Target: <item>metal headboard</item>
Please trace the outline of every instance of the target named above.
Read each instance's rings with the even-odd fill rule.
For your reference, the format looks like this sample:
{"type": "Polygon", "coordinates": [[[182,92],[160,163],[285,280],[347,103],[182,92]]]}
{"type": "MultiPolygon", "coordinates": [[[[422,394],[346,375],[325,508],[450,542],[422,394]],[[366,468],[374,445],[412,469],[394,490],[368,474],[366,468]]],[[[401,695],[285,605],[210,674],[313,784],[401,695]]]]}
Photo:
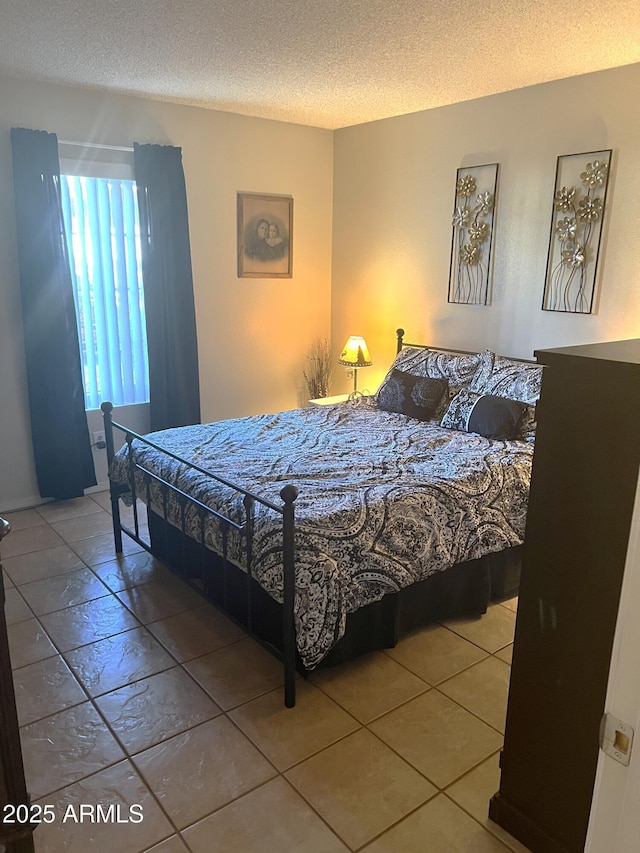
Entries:
{"type": "MultiPolygon", "coordinates": [[[[449,348],[425,344],[411,343],[404,340],[405,330],[401,328],[396,329],[397,343],[397,348],[396,353],[398,354],[403,348],[408,347],[416,349],[424,349],[429,351],[442,352],[463,355],[474,355],[478,353],[455,348],[449,348]]],[[[500,356],[511,361],[528,364],[539,364],[535,359],[526,359],[517,357],[505,356],[500,356]]]]}

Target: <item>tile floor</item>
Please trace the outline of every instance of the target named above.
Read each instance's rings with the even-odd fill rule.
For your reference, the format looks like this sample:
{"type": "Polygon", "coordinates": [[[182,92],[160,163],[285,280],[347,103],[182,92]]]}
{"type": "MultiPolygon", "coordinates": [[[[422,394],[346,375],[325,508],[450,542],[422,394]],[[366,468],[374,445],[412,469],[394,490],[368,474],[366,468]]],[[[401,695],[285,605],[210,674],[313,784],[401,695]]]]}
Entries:
{"type": "Polygon", "coordinates": [[[34,835],[37,853],[96,850],[100,853],[230,853],[366,851],[370,853],[493,853],[526,850],[487,818],[488,801],[499,785],[498,756],[503,737],[516,600],[493,605],[482,619],[436,624],[405,637],[396,647],[299,680],[296,709],[283,708],[281,665],[236,626],[137,546],[125,545],[125,556],[114,558],[107,493],[8,514],[13,530],[2,544],[11,655],[28,788],[35,803],[48,805],[54,821],[39,826],[34,835]]]}

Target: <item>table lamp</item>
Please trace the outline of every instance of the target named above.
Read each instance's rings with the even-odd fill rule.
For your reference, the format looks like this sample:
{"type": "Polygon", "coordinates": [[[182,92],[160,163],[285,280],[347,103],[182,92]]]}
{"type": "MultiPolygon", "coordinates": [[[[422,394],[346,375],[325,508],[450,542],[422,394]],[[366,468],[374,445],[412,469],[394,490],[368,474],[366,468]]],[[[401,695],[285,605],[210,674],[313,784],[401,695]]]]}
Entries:
{"type": "Polygon", "coordinates": [[[355,395],[357,391],[357,372],[359,368],[371,366],[372,363],[366,342],[362,336],[350,336],[345,344],[342,352],[338,360],[338,363],[352,369],[354,381],[353,394],[355,395]]]}

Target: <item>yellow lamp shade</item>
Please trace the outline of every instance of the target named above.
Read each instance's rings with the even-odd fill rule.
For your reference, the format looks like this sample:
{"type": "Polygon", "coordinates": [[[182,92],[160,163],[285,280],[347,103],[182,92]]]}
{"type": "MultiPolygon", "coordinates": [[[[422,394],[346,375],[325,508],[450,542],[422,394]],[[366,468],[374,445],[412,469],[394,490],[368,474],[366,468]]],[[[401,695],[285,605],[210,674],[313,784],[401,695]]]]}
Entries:
{"type": "Polygon", "coordinates": [[[339,358],[338,363],[345,366],[357,368],[371,366],[372,362],[370,356],[367,345],[363,337],[359,336],[350,336],[347,341],[339,358]]]}

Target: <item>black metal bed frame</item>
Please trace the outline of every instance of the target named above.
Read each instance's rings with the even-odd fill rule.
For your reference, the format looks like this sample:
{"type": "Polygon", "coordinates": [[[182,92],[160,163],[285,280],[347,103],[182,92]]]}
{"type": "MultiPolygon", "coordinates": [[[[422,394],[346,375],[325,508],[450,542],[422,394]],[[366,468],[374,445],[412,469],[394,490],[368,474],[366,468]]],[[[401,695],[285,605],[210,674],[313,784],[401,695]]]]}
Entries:
{"type": "MultiPolygon", "coordinates": [[[[212,515],[222,526],[224,544],[228,530],[235,530],[246,542],[246,571],[249,579],[246,595],[250,599],[251,591],[254,521],[254,506],[259,504],[282,516],[282,554],[283,576],[282,629],[282,650],[276,648],[252,631],[251,618],[251,600],[246,604],[250,623],[242,626],[256,639],[282,660],[284,668],[284,700],[286,707],[295,707],[295,683],[297,666],[294,612],[295,590],[295,517],[294,504],[299,491],[294,484],[286,484],[279,492],[283,505],[278,505],[243,488],[164,449],[147,438],[114,421],[112,417],[113,404],[103,401],[102,407],[107,455],[109,469],[115,455],[114,430],[124,433],[128,451],[130,488],[121,486],[110,480],[110,491],[115,549],[117,553],[123,553],[122,534],[126,535],[149,553],[154,553],[153,545],[141,538],[138,516],[135,472],[140,472],[145,483],[147,508],[151,507],[151,483],[157,484],[162,492],[163,512],[162,517],[166,525],[171,524],[168,516],[169,494],[174,495],[180,508],[180,527],[182,534],[183,563],[187,506],[193,507],[200,518],[200,539],[195,541],[200,545],[203,567],[205,548],[205,518],[212,515]],[[153,448],[193,470],[203,474],[243,497],[244,519],[237,521],[204,504],[134,461],[131,445],[134,440],[153,448]],[[132,529],[123,524],[120,513],[119,498],[125,492],[131,492],[134,524],[132,529]]],[[[405,347],[468,355],[476,354],[468,351],[404,342],[404,329],[400,328],[396,331],[398,353],[405,347]]],[[[224,565],[228,565],[226,549],[221,556],[224,565]]],[[[526,359],[511,359],[528,363],[526,359]]]]}
{"type": "MultiPolygon", "coordinates": [[[[295,581],[295,521],[294,504],[299,490],[292,484],[285,485],[279,493],[283,503],[279,506],[166,450],[147,438],[114,421],[112,417],[113,406],[109,401],[101,404],[103,416],[108,463],[110,467],[115,454],[114,429],[123,432],[128,446],[129,474],[129,487],[124,489],[110,480],[110,493],[116,554],[123,552],[122,535],[124,533],[146,551],[153,554],[153,547],[141,537],[137,505],[136,470],[141,473],[145,484],[147,508],[151,506],[151,483],[156,483],[160,488],[163,500],[163,520],[169,524],[168,510],[170,493],[175,496],[180,510],[180,530],[185,537],[187,506],[193,506],[200,519],[200,548],[205,549],[205,517],[211,516],[217,519],[225,533],[232,529],[245,539],[247,558],[246,572],[251,579],[253,548],[254,508],[257,503],[282,516],[283,594],[282,653],[270,647],[271,651],[281,657],[284,667],[284,697],[287,708],[295,706],[296,649],[294,615],[295,581]],[[203,474],[242,496],[244,519],[237,521],[204,504],[134,461],[131,445],[134,440],[153,448],[195,471],[203,474]],[[119,498],[126,491],[131,493],[133,511],[133,529],[124,525],[120,515],[119,498]]],[[[251,586],[247,585],[247,595],[251,597],[251,586]]],[[[226,562],[227,556],[225,552],[222,557],[226,562]]],[[[247,612],[251,614],[250,601],[247,612]]],[[[251,632],[250,623],[246,628],[251,632]]]]}

